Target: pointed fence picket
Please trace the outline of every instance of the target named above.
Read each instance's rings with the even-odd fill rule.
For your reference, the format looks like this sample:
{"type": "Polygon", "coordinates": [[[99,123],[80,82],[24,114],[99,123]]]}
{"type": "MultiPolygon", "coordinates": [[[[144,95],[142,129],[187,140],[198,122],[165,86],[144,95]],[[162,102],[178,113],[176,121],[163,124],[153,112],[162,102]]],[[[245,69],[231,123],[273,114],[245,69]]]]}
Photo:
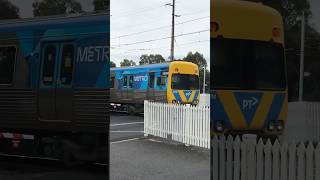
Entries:
{"type": "Polygon", "coordinates": [[[257,140],[256,137],[244,136],[241,138],[237,136],[236,138],[230,136],[226,138],[223,136],[218,137],[213,137],[212,144],[212,174],[213,180],[249,180],[253,179],[266,180],[320,180],[320,145],[315,146],[315,143],[298,143],[300,144],[292,143],[280,142],[276,139],[272,144],[270,140],[264,141],[261,139],[257,140]]]}
{"type": "Polygon", "coordinates": [[[163,138],[168,138],[175,141],[180,142],[185,144],[210,149],[210,107],[204,106],[196,106],[172,104],[144,101],[144,131],[145,135],[151,135],[163,138]]]}

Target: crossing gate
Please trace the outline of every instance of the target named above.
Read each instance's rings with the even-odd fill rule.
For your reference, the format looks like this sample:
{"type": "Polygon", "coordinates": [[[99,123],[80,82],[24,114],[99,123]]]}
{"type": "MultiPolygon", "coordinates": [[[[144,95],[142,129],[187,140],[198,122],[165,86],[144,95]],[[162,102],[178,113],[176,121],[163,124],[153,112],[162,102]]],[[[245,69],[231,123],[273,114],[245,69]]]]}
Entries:
{"type": "Polygon", "coordinates": [[[210,145],[210,107],[206,106],[195,106],[176,104],[172,104],[144,101],[144,131],[145,135],[151,135],[159,137],[172,139],[172,140],[186,144],[209,149],[210,145]]]}

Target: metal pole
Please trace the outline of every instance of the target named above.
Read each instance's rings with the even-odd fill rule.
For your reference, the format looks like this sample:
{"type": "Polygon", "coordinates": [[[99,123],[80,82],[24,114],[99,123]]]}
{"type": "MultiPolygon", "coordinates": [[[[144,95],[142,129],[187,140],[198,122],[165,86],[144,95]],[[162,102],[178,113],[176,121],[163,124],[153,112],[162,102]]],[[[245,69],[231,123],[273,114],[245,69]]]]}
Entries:
{"type": "Polygon", "coordinates": [[[304,53],[305,33],[305,16],[304,12],[302,12],[301,25],[301,42],[300,59],[300,66],[299,83],[299,101],[302,101],[303,99],[303,89],[304,73],[304,53]]]}
{"type": "Polygon", "coordinates": [[[174,31],[175,23],[175,0],[173,0],[172,9],[172,27],[171,42],[171,61],[175,60],[174,59],[174,41],[175,29],[174,31]]]}
{"type": "Polygon", "coordinates": [[[205,80],[206,76],[206,64],[203,69],[204,69],[204,70],[203,74],[204,72],[203,79],[203,94],[205,94],[206,78],[205,80]]]}

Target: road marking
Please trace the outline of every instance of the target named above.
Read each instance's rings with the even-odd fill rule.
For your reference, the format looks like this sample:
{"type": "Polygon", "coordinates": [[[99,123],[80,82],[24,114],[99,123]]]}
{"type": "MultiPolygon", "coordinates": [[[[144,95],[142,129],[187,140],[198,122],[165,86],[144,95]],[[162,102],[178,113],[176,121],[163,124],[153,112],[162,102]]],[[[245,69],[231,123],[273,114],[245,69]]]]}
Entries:
{"type": "Polygon", "coordinates": [[[123,130],[125,131],[119,130],[115,130],[117,131],[110,131],[113,133],[142,133],[145,131],[129,131],[123,130]]]}
{"type": "Polygon", "coordinates": [[[112,142],[109,144],[115,144],[119,143],[132,141],[142,139],[140,138],[131,138],[133,139],[129,139],[117,141],[112,142]]]}
{"type": "Polygon", "coordinates": [[[55,161],[59,161],[59,159],[46,157],[35,157],[29,156],[17,155],[13,155],[0,153],[0,156],[9,157],[25,158],[30,159],[39,159],[44,160],[55,161]]]}
{"type": "Polygon", "coordinates": [[[141,124],[145,122],[133,122],[131,123],[125,123],[115,124],[111,124],[110,127],[121,126],[128,125],[137,124],[141,124]]]}
{"type": "Polygon", "coordinates": [[[153,139],[149,139],[149,141],[155,142],[162,143],[163,141],[153,139]]]}

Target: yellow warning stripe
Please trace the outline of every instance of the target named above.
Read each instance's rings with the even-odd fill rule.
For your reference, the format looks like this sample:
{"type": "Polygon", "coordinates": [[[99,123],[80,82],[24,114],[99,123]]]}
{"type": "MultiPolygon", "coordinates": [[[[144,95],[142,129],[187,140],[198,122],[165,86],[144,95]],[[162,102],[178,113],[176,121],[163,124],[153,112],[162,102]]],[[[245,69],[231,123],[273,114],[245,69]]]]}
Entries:
{"type": "Polygon", "coordinates": [[[183,102],[187,102],[186,98],[183,91],[182,90],[178,90],[178,93],[182,101],[183,102]]]}
{"type": "Polygon", "coordinates": [[[243,129],[247,127],[246,122],[242,112],[239,106],[233,93],[234,92],[223,91],[219,91],[221,92],[217,92],[218,96],[223,100],[221,102],[224,109],[232,126],[237,129],[243,129]]]}
{"type": "Polygon", "coordinates": [[[273,93],[264,93],[261,99],[258,107],[255,114],[253,119],[250,125],[250,129],[260,129],[264,124],[266,120],[272,104],[273,100],[275,94],[273,93]]]}
{"type": "Polygon", "coordinates": [[[284,100],[284,102],[283,102],[281,110],[278,117],[278,120],[282,120],[285,121],[287,116],[288,106],[288,97],[286,93],[284,100]]]}

